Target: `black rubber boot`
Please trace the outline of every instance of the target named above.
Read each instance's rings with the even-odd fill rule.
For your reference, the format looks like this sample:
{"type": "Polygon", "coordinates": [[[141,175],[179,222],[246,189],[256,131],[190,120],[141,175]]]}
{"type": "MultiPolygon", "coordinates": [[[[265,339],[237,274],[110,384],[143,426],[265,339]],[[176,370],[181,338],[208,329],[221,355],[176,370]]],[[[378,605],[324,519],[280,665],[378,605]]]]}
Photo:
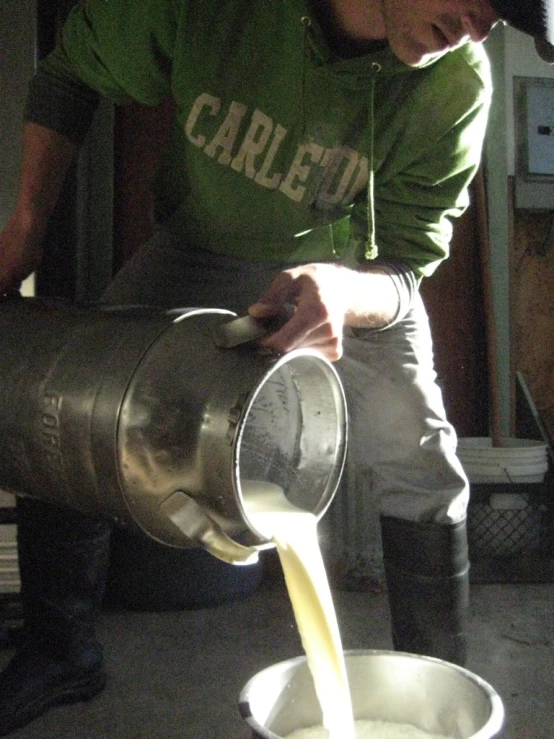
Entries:
{"type": "Polygon", "coordinates": [[[394,650],[436,657],[465,667],[467,655],[467,622],[469,607],[469,567],[466,522],[447,525],[413,522],[390,517],[381,517],[384,562],[391,616],[394,650]]]}
{"type": "Polygon", "coordinates": [[[21,646],[0,676],[0,737],[25,725],[55,705],[90,699],[104,688],[106,681],[101,647],[95,636],[95,621],[102,602],[108,564],[110,525],[106,522],[86,517],[73,511],[57,509],[41,502],[22,498],[18,502],[18,546],[24,628],[21,646]]]}

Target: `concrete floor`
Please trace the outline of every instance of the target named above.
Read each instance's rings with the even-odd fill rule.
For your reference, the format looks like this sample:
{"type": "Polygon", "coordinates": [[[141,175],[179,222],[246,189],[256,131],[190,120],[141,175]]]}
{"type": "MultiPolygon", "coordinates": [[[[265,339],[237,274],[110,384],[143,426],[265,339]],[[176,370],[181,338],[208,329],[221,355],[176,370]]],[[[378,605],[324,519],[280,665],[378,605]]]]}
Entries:
{"type": "MultiPolygon", "coordinates": [[[[243,600],[203,610],[150,612],[104,610],[98,628],[105,647],[109,682],[106,691],[88,703],[56,708],[24,729],[11,735],[16,739],[249,739],[250,733],[238,714],[237,696],[244,683],[260,669],[302,652],[288,598],[278,578],[266,579],[253,595],[243,600]]],[[[473,584],[470,657],[468,668],[490,682],[502,696],[507,714],[505,739],[554,739],[554,584],[473,584]]],[[[366,648],[390,649],[387,597],[383,593],[335,592],[335,600],[345,649],[366,648]]],[[[2,653],[3,662],[9,658],[9,652],[2,653]]]]}

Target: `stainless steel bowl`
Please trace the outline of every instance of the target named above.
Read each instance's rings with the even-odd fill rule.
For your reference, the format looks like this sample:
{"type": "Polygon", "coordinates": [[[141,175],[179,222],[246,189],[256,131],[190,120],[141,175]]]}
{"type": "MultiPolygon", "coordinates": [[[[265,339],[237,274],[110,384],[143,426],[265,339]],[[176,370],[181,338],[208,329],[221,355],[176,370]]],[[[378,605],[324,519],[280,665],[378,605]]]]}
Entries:
{"type": "MultiPolygon", "coordinates": [[[[398,652],[373,650],[345,651],[346,664],[351,690],[355,719],[378,720],[411,724],[424,731],[464,739],[491,739],[500,735],[504,720],[504,709],[500,697],[488,683],[470,671],[439,659],[398,652]]],[[[321,724],[322,716],[305,656],[272,665],[252,677],[242,690],[239,699],[239,709],[243,718],[252,729],[252,739],[281,739],[295,730],[321,724]]]]}

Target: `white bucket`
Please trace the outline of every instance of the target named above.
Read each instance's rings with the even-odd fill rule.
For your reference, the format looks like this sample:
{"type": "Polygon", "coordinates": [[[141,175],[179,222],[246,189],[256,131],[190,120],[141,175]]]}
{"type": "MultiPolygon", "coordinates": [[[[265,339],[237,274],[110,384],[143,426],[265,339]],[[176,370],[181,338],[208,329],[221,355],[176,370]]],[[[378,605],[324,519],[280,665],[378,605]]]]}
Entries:
{"type": "Polygon", "coordinates": [[[502,439],[502,446],[493,446],[491,437],[466,437],[458,440],[458,455],[464,469],[470,481],[474,483],[541,483],[548,468],[547,445],[541,441],[525,439],[506,438],[502,439]]]}

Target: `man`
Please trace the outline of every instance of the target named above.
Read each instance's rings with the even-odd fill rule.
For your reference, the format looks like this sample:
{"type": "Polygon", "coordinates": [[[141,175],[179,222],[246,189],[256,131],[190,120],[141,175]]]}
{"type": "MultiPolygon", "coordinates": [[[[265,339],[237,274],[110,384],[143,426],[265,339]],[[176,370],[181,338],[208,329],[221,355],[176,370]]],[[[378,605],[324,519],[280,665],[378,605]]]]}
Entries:
{"type": "MultiPolygon", "coordinates": [[[[350,451],[357,469],[371,473],[381,516],[384,555],[395,648],[465,662],[468,567],[465,521],[468,485],[455,453],[455,434],[445,417],[433,370],[431,340],[417,285],[447,254],[451,219],[467,205],[467,187],[479,161],[491,91],[487,61],[479,43],[500,19],[538,38],[544,53],[551,51],[550,2],[527,0],[285,0],[267,3],[242,0],[88,0],[70,14],[59,47],[41,65],[30,87],[19,200],[0,240],[0,292],[12,289],[39,264],[42,238],[65,173],[88,126],[99,95],[106,95],[119,105],[134,100],[153,106],[171,94],[177,106],[176,125],[156,181],[158,231],[119,273],[102,298],[105,303],[218,306],[264,318],[293,303],[296,311],[284,326],[261,343],[276,353],[310,345],[336,363],[347,391],[352,433],[350,451]]],[[[101,650],[95,639],[94,619],[101,600],[108,550],[109,524],[26,500],[20,507],[19,544],[27,640],[0,678],[0,734],[10,733],[56,703],[90,698],[105,686],[101,650]]]]}

